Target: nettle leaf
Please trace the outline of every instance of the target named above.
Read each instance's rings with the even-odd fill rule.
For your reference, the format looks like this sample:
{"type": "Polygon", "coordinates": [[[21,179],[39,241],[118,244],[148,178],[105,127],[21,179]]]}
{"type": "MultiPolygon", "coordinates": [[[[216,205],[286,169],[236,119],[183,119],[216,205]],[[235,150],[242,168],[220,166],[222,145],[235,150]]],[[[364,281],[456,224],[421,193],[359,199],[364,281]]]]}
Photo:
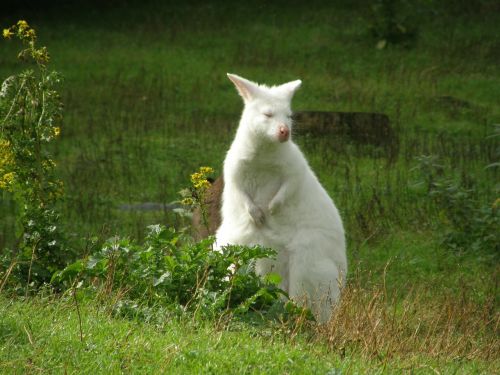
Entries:
{"type": "Polygon", "coordinates": [[[84,264],[82,260],[79,260],[74,263],[69,265],[62,270],[54,273],[51,279],[51,282],[57,282],[70,281],[80,274],[85,268],[84,264]]]}
{"type": "Polygon", "coordinates": [[[183,240],[182,234],[159,225],[149,227],[150,232],[145,242],[140,244],[131,240],[115,237],[110,239],[97,251],[86,259],[81,260],[57,274],[59,278],[81,277],[86,286],[96,279],[112,282],[111,288],[127,289],[130,300],[149,308],[163,307],[179,313],[194,313],[209,317],[230,311],[241,314],[256,310],[266,312],[286,294],[278,287],[282,277],[275,273],[263,278],[256,275],[254,265],[256,259],[276,255],[273,250],[260,247],[230,246],[221,252],[213,251],[214,238],[210,238],[196,243],[183,240]],[[114,277],[110,278],[110,271],[114,277]]]}
{"type": "Polygon", "coordinates": [[[275,273],[268,273],[264,278],[264,279],[266,282],[274,285],[277,286],[281,283],[282,279],[282,278],[279,274],[275,273]]]}
{"type": "Polygon", "coordinates": [[[91,256],[90,256],[87,262],[87,269],[91,269],[95,268],[95,267],[102,259],[101,257],[91,256]]]}
{"type": "Polygon", "coordinates": [[[185,252],[183,252],[179,258],[182,261],[186,263],[191,263],[192,258],[190,254],[185,252]]]}

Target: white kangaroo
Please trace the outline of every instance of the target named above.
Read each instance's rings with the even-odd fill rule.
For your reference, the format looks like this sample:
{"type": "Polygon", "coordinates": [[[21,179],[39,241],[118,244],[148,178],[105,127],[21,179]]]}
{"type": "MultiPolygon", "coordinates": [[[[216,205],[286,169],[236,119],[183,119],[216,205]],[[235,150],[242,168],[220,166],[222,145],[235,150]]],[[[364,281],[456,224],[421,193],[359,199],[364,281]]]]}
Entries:
{"type": "Polygon", "coordinates": [[[299,80],[272,87],[257,84],[233,74],[228,74],[244,101],[244,110],[233,142],[225,159],[223,172],[225,183],[222,197],[221,224],[216,233],[217,248],[228,244],[249,245],[260,245],[277,250],[276,259],[262,259],[256,262],[256,272],[262,276],[270,272],[279,273],[282,279],[280,287],[287,292],[292,299],[311,308],[319,322],[324,323],[330,318],[333,303],[337,301],[346,276],[347,265],[344,230],[337,208],[320,183],[297,145],[291,140],[292,114],[290,107],[292,97],[301,84],[299,80]]]}

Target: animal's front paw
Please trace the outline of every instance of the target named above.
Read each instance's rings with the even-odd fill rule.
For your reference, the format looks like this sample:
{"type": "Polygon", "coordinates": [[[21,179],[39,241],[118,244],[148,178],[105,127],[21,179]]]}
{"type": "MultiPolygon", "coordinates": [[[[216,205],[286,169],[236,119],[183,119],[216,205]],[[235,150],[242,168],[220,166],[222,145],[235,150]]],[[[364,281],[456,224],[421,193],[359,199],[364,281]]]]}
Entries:
{"type": "Polygon", "coordinates": [[[251,207],[250,207],[248,211],[252,219],[257,226],[261,226],[263,224],[265,220],[265,216],[263,212],[258,206],[254,205],[251,207]]]}

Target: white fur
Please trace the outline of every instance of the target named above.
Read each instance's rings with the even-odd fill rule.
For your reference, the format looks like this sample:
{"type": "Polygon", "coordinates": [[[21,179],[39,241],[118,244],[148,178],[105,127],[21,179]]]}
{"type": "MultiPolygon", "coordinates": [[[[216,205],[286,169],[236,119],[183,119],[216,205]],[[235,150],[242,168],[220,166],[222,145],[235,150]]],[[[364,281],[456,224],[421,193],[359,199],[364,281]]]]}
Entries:
{"type": "Polygon", "coordinates": [[[296,144],[279,138],[279,128],[292,129],[290,104],[294,93],[301,84],[300,80],[273,87],[259,85],[235,75],[228,74],[244,100],[245,106],[235,138],[227,154],[224,164],[224,177],[225,183],[222,199],[222,222],[216,234],[218,247],[229,244],[252,245],[258,244],[275,249],[278,253],[276,260],[264,259],[257,262],[256,273],[263,275],[269,272],[278,272],[282,278],[281,286],[293,299],[310,307],[320,322],[326,322],[330,317],[333,303],[338,300],[341,287],[345,281],[347,266],[343,225],[336,207],[316,177],[296,144]]]}

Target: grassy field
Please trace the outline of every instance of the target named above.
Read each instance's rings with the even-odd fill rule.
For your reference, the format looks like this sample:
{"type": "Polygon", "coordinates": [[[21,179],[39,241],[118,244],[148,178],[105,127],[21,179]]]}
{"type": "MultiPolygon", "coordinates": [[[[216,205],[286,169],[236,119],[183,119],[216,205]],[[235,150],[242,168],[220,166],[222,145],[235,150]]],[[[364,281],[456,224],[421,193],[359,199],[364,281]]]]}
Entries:
{"type": "MultiPolygon", "coordinates": [[[[185,374],[194,373],[304,374],[309,373],[333,374],[370,373],[452,373],[456,374],[493,373],[499,369],[491,359],[495,354],[493,345],[489,352],[465,346],[479,344],[468,339],[459,342],[448,335],[443,341],[438,333],[428,343],[423,340],[411,341],[412,350],[401,344],[409,337],[387,336],[396,332],[371,332],[367,340],[378,338],[379,342],[365,342],[366,350],[358,351],[347,341],[341,341],[333,332],[319,332],[312,328],[302,333],[294,331],[286,326],[275,325],[255,327],[235,322],[224,325],[189,320],[161,319],[158,324],[145,323],[112,317],[108,311],[91,302],[81,306],[79,312],[70,298],[37,297],[24,301],[12,301],[0,295],[0,371],[5,374],[18,373],[144,373],[161,372],[185,374]],[[392,344],[398,347],[397,351],[389,350],[392,344]],[[449,357],[445,352],[454,354],[449,357]]],[[[473,340],[487,340],[490,345],[493,339],[483,332],[467,332],[473,340]]],[[[460,320],[460,324],[473,324],[473,317],[460,320]]],[[[349,333],[349,339],[361,339],[361,335],[349,333]]],[[[430,316],[422,319],[425,324],[431,323],[430,316]]],[[[350,328],[364,329],[351,322],[350,328]]],[[[474,324],[471,329],[476,329],[482,324],[474,324]]]]}
{"type": "MultiPolygon", "coordinates": [[[[399,204],[402,198],[420,205],[408,190],[413,180],[410,170],[416,163],[413,157],[425,154],[436,154],[457,173],[480,173],[475,179],[491,199],[494,171],[482,171],[491,160],[494,146],[484,138],[493,132],[492,125],[500,119],[497,51],[498,42],[494,37],[496,17],[486,12],[465,16],[449,14],[443,9],[434,14],[424,6],[412,21],[422,23],[415,47],[377,50],[368,30],[370,19],[369,7],[318,4],[313,7],[272,5],[260,13],[257,6],[242,5],[233,10],[227,6],[193,5],[187,4],[174,7],[152,5],[135,8],[122,7],[98,9],[88,6],[77,15],[54,9],[33,17],[32,23],[40,30],[40,40],[50,47],[55,68],[64,74],[65,82],[61,89],[66,109],[62,138],[55,151],[68,195],[65,211],[68,225],[77,232],[140,235],[146,223],[167,219],[161,215],[126,214],[116,209],[122,203],[151,201],[169,202],[178,198],[177,192],[187,184],[189,174],[201,164],[213,166],[218,170],[234,133],[242,104],[224,73],[231,71],[261,82],[278,83],[300,77],[305,83],[293,102],[296,110],[369,111],[387,113],[400,134],[401,150],[396,164],[388,168],[385,158],[373,158],[377,150],[363,150],[344,139],[297,138],[315,170],[346,216],[350,216],[364,204],[373,187],[382,193],[384,189],[400,190],[387,198],[390,210],[397,206],[408,219],[407,206],[399,204]],[[352,199],[354,184],[363,197],[352,199]],[[57,17],[68,17],[68,22],[58,22],[57,17]],[[256,19],[246,14],[259,14],[256,19]]],[[[15,43],[3,43],[0,70],[3,77],[18,69],[15,43]]],[[[12,226],[3,231],[1,243],[6,243],[12,226]]],[[[13,17],[3,22],[7,25],[16,21],[13,17]]],[[[388,219],[398,223],[401,217],[388,219]]]]}
{"type": "MultiPolygon", "coordinates": [[[[366,334],[341,338],[337,332],[321,332],[313,327],[293,336],[283,326],[257,327],[167,320],[154,325],[113,317],[93,302],[82,302],[83,342],[79,339],[78,318],[72,299],[44,297],[23,301],[0,296],[0,372],[123,372],[136,371],[286,373],[445,373],[494,373],[500,370],[498,330],[498,248],[479,250],[469,245],[453,250],[443,243],[443,236],[450,228],[451,207],[438,204],[428,189],[429,180],[452,180],[470,192],[471,207],[491,207],[498,197],[498,168],[485,168],[500,159],[494,125],[500,123],[500,40],[497,32],[500,18],[496,2],[403,2],[396,8],[404,26],[417,29],[417,38],[407,47],[397,45],[379,49],[369,30],[375,19],[371,2],[255,2],[238,4],[185,2],[171,6],[159,1],[138,5],[126,1],[97,6],[91,3],[72,5],[49,4],[38,9],[18,6],[0,16],[4,28],[24,18],[38,30],[40,43],[48,46],[55,68],[65,76],[61,91],[65,107],[61,138],[53,150],[67,194],[61,210],[64,223],[78,248],[80,238],[118,234],[141,239],[148,224],[187,225],[186,221],[169,212],[123,211],[119,205],[146,202],[168,203],[179,199],[178,191],[189,184],[189,175],[201,165],[212,165],[218,172],[237,125],[242,103],[225,73],[232,72],[262,83],[275,84],[299,78],[304,82],[293,103],[295,110],[372,112],[387,113],[398,139],[397,156],[389,159],[382,148],[328,135],[311,135],[299,128],[295,139],[341,212],[346,225],[351,285],[360,298],[338,326],[366,334]],[[414,314],[391,331],[382,311],[404,311],[410,305],[414,314]],[[449,321],[440,322],[439,305],[447,311],[449,321]],[[385,300],[369,299],[383,289],[385,300]],[[347,325],[358,318],[368,326],[347,325]],[[385,330],[377,331],[377,313],[385,330]],[[381,340],[377,343],[361,343],[366,338],[381,340]],[[445,336],[447,345],[433,346],[445,336]],[[412,351],[404,341],[415,344],[412,351]],[[395,344],[389,337],[401,337],[395,344]]],[[[15,244],[15,209],[7,192],[0,193],[0,250],[15,244]]],[[[22,69],[16,58],[18,44],[3,40],[0,45],[0,78],[22,69]]],[[[453,195],[452,206],[462,204],[453,195]]]]}

